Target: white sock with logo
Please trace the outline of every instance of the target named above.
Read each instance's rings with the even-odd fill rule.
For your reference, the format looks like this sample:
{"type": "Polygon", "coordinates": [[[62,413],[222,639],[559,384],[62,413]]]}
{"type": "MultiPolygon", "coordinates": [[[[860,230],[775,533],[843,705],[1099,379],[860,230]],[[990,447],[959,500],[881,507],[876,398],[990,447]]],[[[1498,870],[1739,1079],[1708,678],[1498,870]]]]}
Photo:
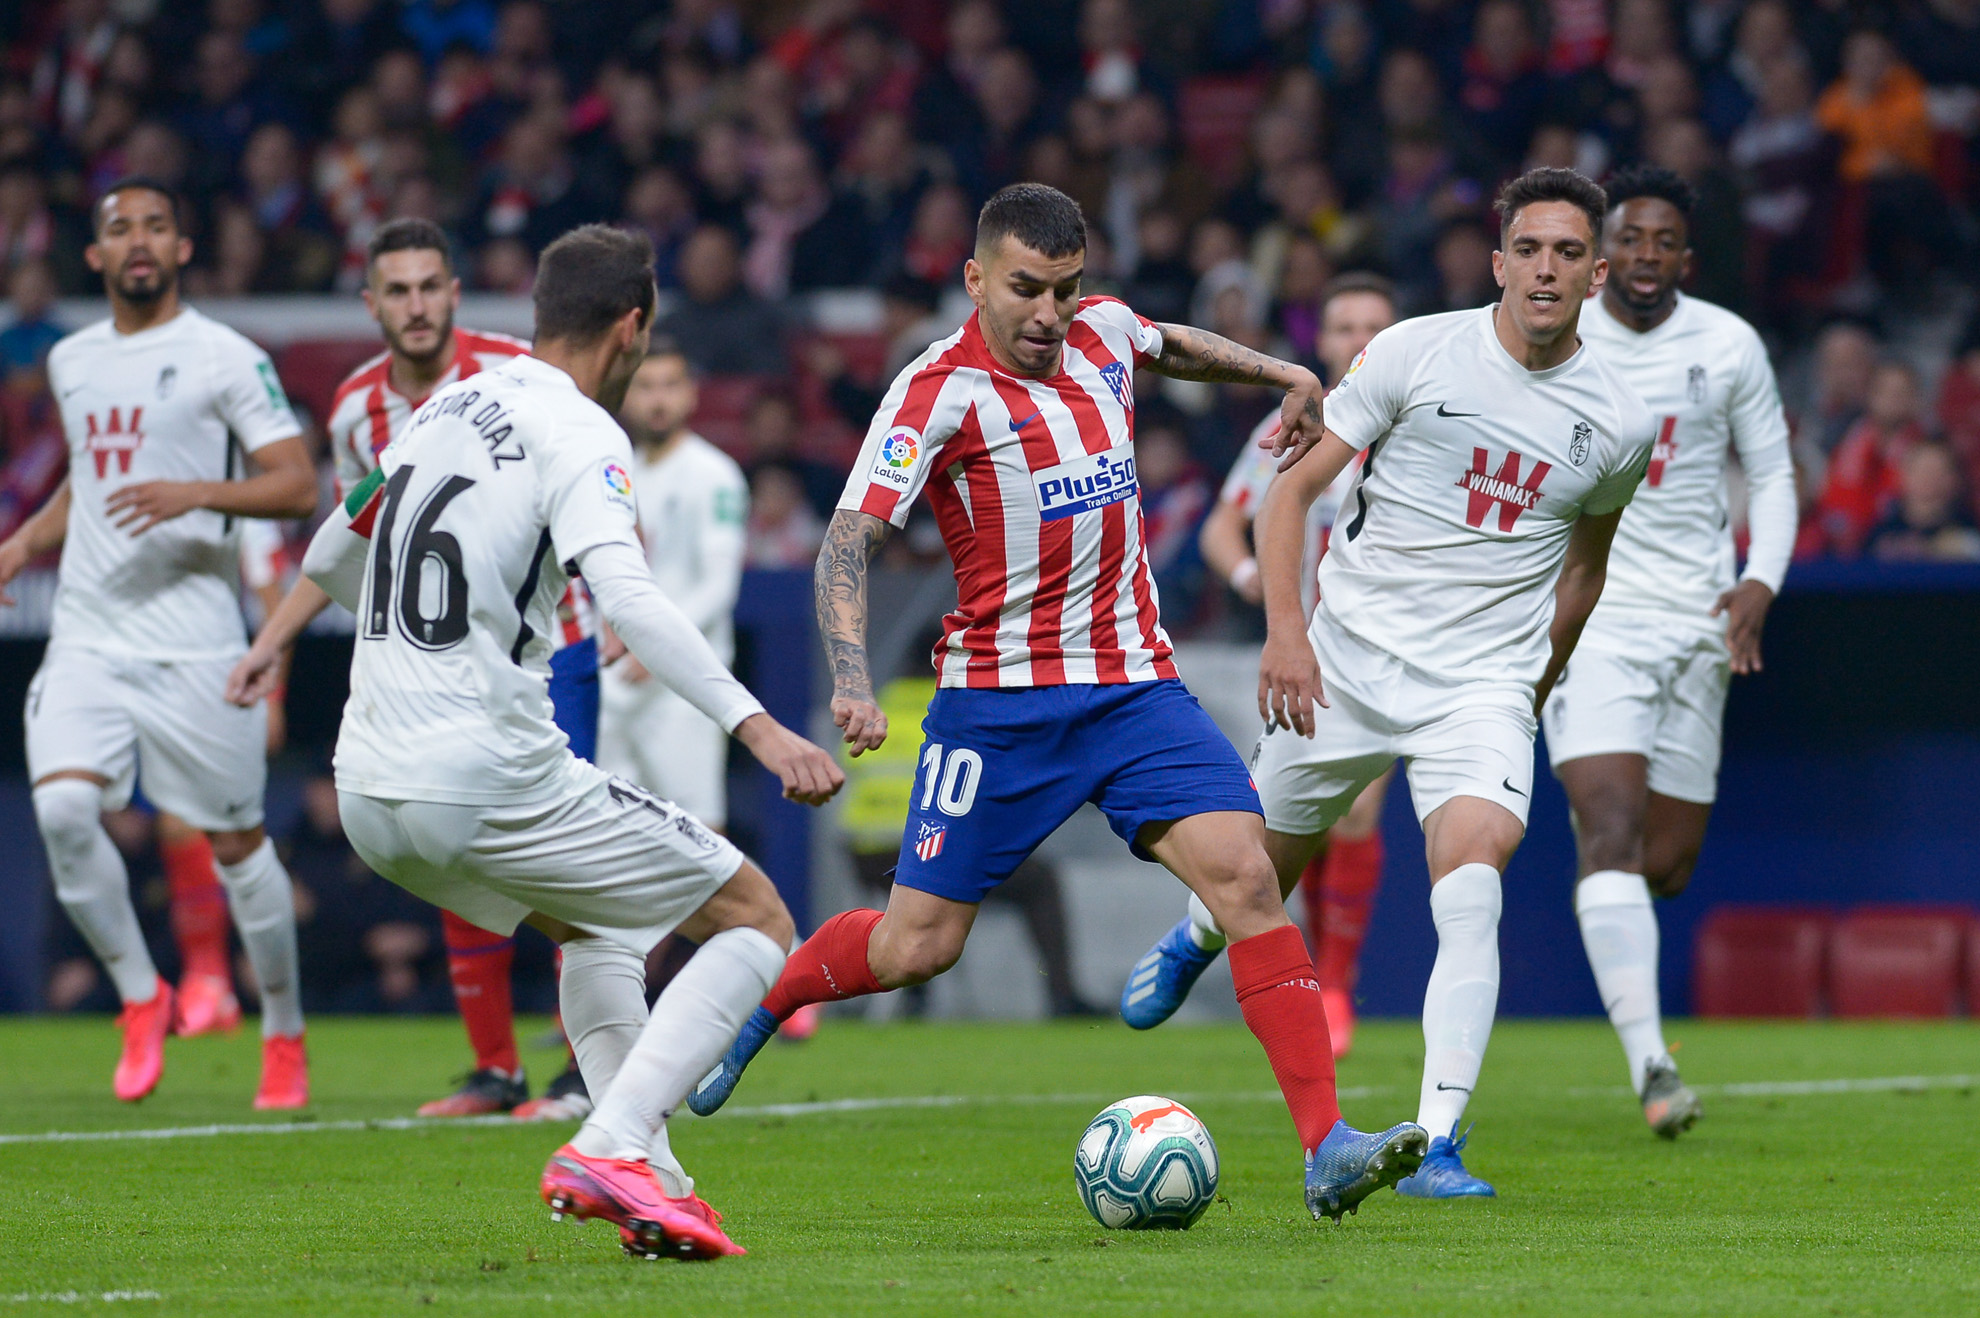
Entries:
{"type": "Polygon", "coordinates": [[[1188,920],[1190,936],[1199,948],[1212,952],[1220,951],[1227,945],[1228,939],[1200,898],[1192,893],[1188,905],[1188,920]]]}
{"type": "Polygon", "coordinates": [[[73,923],[102,963],[124,1004],[148,1002],[157,994],[159,978],[133,906],[126,866],[102,823],[103,788],[81,778],[56,778],[33,788],[32,798],[38,826],[43,839],[56,895],[73,923]]]}
{"type": "Polygon", "coordinates": [[[263,1037],[302,1035],[305,1027],[300,1003],[297,940],[293,892],[289,876],[278,858],[273,843],[265,837],[259,846],[239,864],[215,866],[228,895],[231,914],[255,973],[260,996],[263,1037]]]}
{"type": "Polygon", "coordinates": [[[1451,1136],[1477,1083],[1495,1015],[1500,979],[1500,961],[1497,936],[1502,904],[1500,872],[1481,862],[1460,866],[1433,884],[1430,901],[1438,938],[1438,952],[1426,991],[1422,1021],[1426,1052],[1417,1120],[1433,1137],[1451,1136]]]}
{"type": "Polygon", "coordinates": [[[733,1044],[742,1027],[772,987],[789,957],[785,948],[757,929],[736,927],[710,937],[662,993],[632,1049],[606,1093],[593,1095],[597,1107],[571,1143],[588,1157],[648,1158],[672,1113],[733,1044]]]}
{"type": "Polygon", "coordinates": [[[1660,931],[1649,890],[1643,875],[1605,869],[1588,875],[1576,886],[1575,907],[1585,946],[1601,999],[1626,1055],[1633,1091],[1641,1095],[1648,1066],[1669,1056],[1662,1031],[1658,974],[1660,931]]]}
{"type": "MultiPolygon", "coordinates": [[[[645,959],[631,949],[603,937],[583,937],[561,944],[562,964],[559,985],[562,1023],[590,1095],[603,1096],[610,1088],[649,1019],[645,995],[645,959]]],[[[674,1157],[662,1126],[648,1154],[648,1161],[668,1195],[684,1199],[693,1193],[693,1181],[674,1157]]]]}

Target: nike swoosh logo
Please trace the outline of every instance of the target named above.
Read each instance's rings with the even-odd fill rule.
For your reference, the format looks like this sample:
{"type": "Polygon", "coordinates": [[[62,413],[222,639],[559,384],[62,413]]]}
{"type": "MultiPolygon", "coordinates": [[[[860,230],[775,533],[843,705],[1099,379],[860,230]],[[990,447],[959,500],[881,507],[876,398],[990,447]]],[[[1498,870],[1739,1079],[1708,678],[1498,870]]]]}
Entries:
{"type": "Polygon", "coordinates": [[[1451,1091],[1469,1093],[1473,1092],[1470,1087],[1460,1086],[1439,1082],[1436,1086],[1437,1091],[1451,1091]]]}
{"type": "Polygon", "coordinates": [[[1451,418],[1479,416],[1483,413],[1475,412],[1455,412],[1447,410],[1447,404],[1440,404],[1436,414],[1440,417],[1451,418]]]}
{"type": "Polygon", "coordinates": [[[79,384],[62,391],[59,396],[61,399],[65,399],[81,391],[87,385],[79,384]]]}
{"type": "Polygon", "coordinates": [[[1042,409],[1021,420],[1012,420],[1009,425],[1012,432],[1020,432],[1024,426],[1042,416],[1042,409]]]}
{"type": "Polygon", "coordinates": [[[1512,785],[1509,778],[1504,779],[1502,785],[1506,791],[1523,796],[1527,796],[1529,794],[1512,785]]]}

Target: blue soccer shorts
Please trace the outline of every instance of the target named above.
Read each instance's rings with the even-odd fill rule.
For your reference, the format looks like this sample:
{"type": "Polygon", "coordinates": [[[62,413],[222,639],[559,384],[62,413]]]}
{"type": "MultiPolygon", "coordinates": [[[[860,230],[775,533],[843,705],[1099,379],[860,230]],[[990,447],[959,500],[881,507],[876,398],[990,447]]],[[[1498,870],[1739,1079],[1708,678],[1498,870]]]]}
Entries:
{"type": "Polygon", "coordinates": [[[895,883],[960,902],[979,903],[1085,802],[1095,803],[1139,857],[1150,860],[1134,843],[1143,826],[1218,811],[1262,813],[1257,790],[1235,748],[1179,680],[1107,685],[1069,685],[1021,689],[943,688],[936,693],[923,724],[924,737],[895,883]]]}
{"type": "Polygon", "coordinates": [[[551,654],[551,673],[548,685],[555,724],[566,734],[572,753],[587,761],[596,761],[600,708],[600,686],[597,640],[588,636],[551,654]]]}

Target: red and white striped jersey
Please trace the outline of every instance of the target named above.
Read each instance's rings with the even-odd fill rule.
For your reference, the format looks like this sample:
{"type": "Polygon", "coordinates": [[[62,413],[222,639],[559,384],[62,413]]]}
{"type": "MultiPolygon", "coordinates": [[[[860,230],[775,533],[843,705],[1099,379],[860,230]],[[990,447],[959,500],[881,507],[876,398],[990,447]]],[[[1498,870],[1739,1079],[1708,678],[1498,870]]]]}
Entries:
{"type": "Polygon", "coordinates": [[[1084,298],[1062,349],[1061,371],[1047,380],[1013,375],[994,360],[975,317],[901,371],[871,425],[839,506],[904,526],[911,501],[925,489],[955,568],[959,598],[934,657],[942,687],[1012,688],[1142,681],[1177,677],[1149,569],[1133,452],[1133,371],[1163,348],[1160,330],[1114,298],[1084,298]]]}
{"type": "MultiPolygon", "coordinates": [[[[366,361],[341,383],[334,396],[328,426],[330,445],[336,465],[339,499],[343,498],[378,465],[378,456],[433,392],[515,357],[529,355],[530,344],[510,336],[455,327],[455,362],[424,397],[410,399],[393,388],[389,379],[390,355],[388,350],[366,361]]],[[[595,607],[581,583],[574,581],[557,608],[557,627],[553,637],[553,648],[562,648],[597,633],[595,607]]]]}

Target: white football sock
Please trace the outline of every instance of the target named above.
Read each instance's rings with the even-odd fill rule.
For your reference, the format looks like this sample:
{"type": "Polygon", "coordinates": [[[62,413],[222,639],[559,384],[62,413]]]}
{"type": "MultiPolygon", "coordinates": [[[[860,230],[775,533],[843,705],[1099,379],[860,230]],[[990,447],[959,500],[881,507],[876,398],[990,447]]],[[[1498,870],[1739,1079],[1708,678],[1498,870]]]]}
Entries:
{"type": "Polygon", "coordinates": [[[297,941],[293,892],[288,874],[277,857],[273,842],[265,837],[259,846],[242,862],[215,866],[228,894],[231,915],[254,970],[260,992],[262,1037],[300,1035],[305,1031],[299,991],[297,941]]]}
{"type": "Polygon", "coordinates": [[[662,993],[638,1039],[607,1092],[593,1097],[598,1106],[571,1143],[587,1157],[648,1158],[668,1119],[691,1090],[721,1059],[782,972],[788,955],[785,949],[760,931],[747,927],[726,930],[708,939],[662,993]]]}
{"type": "Polygon", "coordinates": [[[1669,1057],[1662,1031],[1658,977],[1659,927],[1647,883],[1642,875],[1607,869],[1587,875],[1576,887],[1575,907],[1589,961],[1604,1006],[1625,1051],[1634,1092],[1640,1095],[1649,1064],[1669,1057]]]}
{"type": "Polygon", "coordinates": [[[1474,862],[1457,868],[1432,885],[1430,903],[1438,937],[1438,952],[1427,987],[1422,1021],[1426,1052],[1417,1120],[1433,1137],[1451,1136],[1477,1083],[1495,1015],[1501,965],[1497,937],[1502,901],[1500,873],[1488,865],[1474,862]]]}
{"type": "Polygon", "coordinates": [[[76,927],[99,958],[124,1004],[151,1001],[160,982],[131,900],[126,865],[102,824],[103,787],[81,779],[59,778],[33,788],[32,797],[39,830],[43,838],[56,895],[76,927]]]}
{"type": "Polygon", "coordinates": [[[1193,894],[1189,897],[1188,910],[1189,933],[1199,948],[1213,952],[1221,950],[1227,945],[1228,939],[1200,898],[1193,894]]]}
{"type": "MultiPolygon", "coordinates": [[[[629,948],[602,937],[583,937],[561,944],[562,966],[559,985],[562,1022],[589,1094],[599,1097],[607,1093],[649,1019],[645,996],[645,958],[629,948]]],[[[693,1181],[673,1156],[662,1126],[647,1158],[667,1195],[684,1199],[693,1193],[693,1181]]]]}

